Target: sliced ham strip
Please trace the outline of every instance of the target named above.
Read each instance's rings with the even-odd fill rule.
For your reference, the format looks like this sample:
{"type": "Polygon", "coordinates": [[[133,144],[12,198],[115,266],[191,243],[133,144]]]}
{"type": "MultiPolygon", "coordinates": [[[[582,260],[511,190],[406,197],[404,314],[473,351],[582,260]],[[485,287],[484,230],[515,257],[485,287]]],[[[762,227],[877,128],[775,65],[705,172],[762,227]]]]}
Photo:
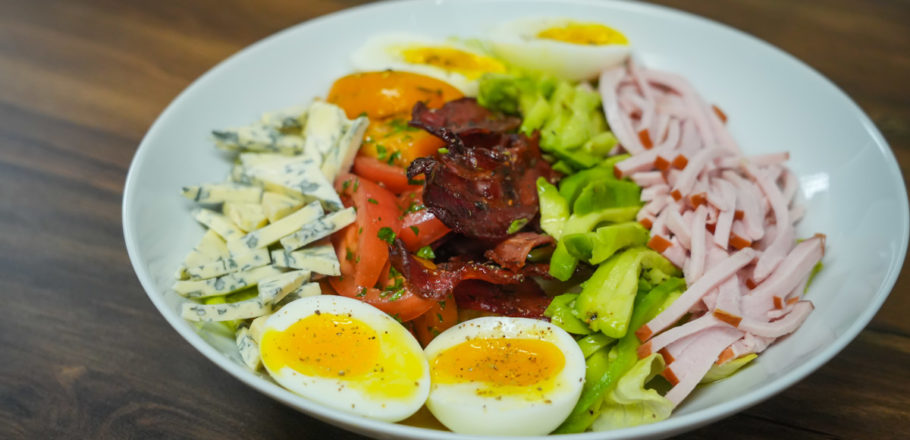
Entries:
{"type": "Polygon", "coordinates": [[[669,195],[670,189],[668,185],[664,184],[658,184],[656,185],[652,185],[646,188],[641,191],[641,196],[640,200],[645,202],[654,200],[657,196],[669,195]]]}
{"type": "Polygon", "coordinates": [[[702,296],[728,278],[732,276],[739,270],[752,262],[757,253],[750,248],[745,248],[735,253],[708,270],[705,274],[694,283],[675,301],[660,314],[636,331],[636,335],[642,342],[646,341],[656,334],[662,331],[677,321],[696,303],[700,300],[702,296]]]}
{"type": "Polygon", "coordinates": [[[687,257],[686,251],[680,244],[676,237],[673,237],[670,241],[670,245],[661,252],[660,253],[678,268],[682,268],[685,264],[685,261],[687,257]]]}
{"type": "Polygon", "coordinates": [[[684,400],[701,380],[715,362],[723,350],[734,342],[743,337],[743,332],[729,327],[713,327],[705,330],[703,336],[690,344],[680,357],[679,357],[665,369],[663,374],[671,383],[675,382],[670,377],[677,378],[674,387],[664,396],[676,405],[684,400]]]}
{"type": "Polygon", "coordinates": [[[753,316],[760,316],[759,313],[763,313],[773,308],[773,296],[791,292],[809,274],[812,269],[821,259],[824,253],[824,236],[817,235],[796,245],[783,261],[778,269],[767,279],[756,287],[742,299],[745,309],[753,311],[753,316]]]}
{"type": "Polygon", "coordinates": [[[791,333],[799,328],[814,308],[813,304],[809,301],[799,301],[793,305],[792,311],[779,320],[769,322],[761,321],[756,321],[748,318],[744,318],[737,328],[758,336],[776,338],[791,333]]]}
{"type": "Polygon", "coordinates": [[[723,326],[732,327],[716,318],[710,314],[705,315],[681,325],[668,330],[654,337],[640,346],[638,350],[638,356],[640,359],[648,356],[681,339],[699,332],[710,327],[723,326]]]}
{"type": "Polygon", "coordinates": [[[695,209],[695,216],[691,228],[691,242],[690,255],[688,263],[684,269],[687,284],[691,284],[701,277],[705,268],[705,261],[707,257],[706,238],[706,231],[705,226],[707,214],[707,208],[703,205],[695,209]]]}
{"type": "Polygon", "coordinates": [[[677,238],[682,246],[688,250],[691,246],[691,228],[684,219],[678,210],[670,210],[665,223],[670,232],[677,238]]]}
{"type": "Polygon", "coordinates": [[[659,184],[666,185],[666,181],[663,175],[660,171],[648,171],[644,172],[639,172],[631,174],[630,178],[638,185],[646,188],[650,186],[659,184]]]}
{"type": "Polygon", "coordinates": [[[718,166],[725,168],[737,168],[747,163],[760,166],[775,165],[783,165],[789,158],[789,152],[781,152],[779,153],[774,153],[759,155],[744,157],[727,157],[719,159],[717,161],[718,166]]]}
{"type": "Polygon", "coordinates": [[[599,80],[599,90],[602,96],[602,101],[605,114],[608,124],[620,143],[626,150],[634,155],[645,151],[638,138],[627,117],[624,116],[620,110],[617,95],[617,87],[626,74],[626,68],[621,66],[613,69],[607,70],[602,73],[599,80]]]}
{"type": "Polygon", "coordinates": [[[723,150],[717,147],[711,147],[700,151],[688,161],[686,168],[682,172],[674,184],[673,189],[671,193],[677,200],[684,196],[688,195],[691,191],[699,174],[700,174],[708,162],[712,160],[717,156],[723,153],[723,150]]]}

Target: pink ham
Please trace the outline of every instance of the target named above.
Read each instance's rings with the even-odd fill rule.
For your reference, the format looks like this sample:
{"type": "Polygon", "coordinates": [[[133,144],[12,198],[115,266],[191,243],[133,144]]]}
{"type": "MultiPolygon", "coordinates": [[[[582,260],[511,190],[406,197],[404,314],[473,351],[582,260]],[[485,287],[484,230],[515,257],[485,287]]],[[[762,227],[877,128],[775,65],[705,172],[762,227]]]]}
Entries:
{"type": "Polygon", "coordinates": [[[663,175],[660,171],[648,171],[644,172],[640,172],[634,173],[630,176],[631,180],[640,186],[647,188],[649,186],[661,184],[666,185],[666,181],[663,175]]]}
{"type": "Polygon", "coordinates": [[[655,352],[659,351],[665,347],[681,339],[711,327],[720,326],[732,327],[727,324],[717,319],[712,314],[705,314],[705,315],[681,325],[668,330],[654,337],[640,346],[638,350],[638,354],[639,358],[643,358],[655,352]]]}
{"type": "Polygon", "coordinates": [[[737,252],[711,268],[700,278],[694,283],[675,301],[660,314],[636,331],[636,335],[642,342],[646,341],[656,334],[662,331],[680,319],[702,296],[728,278],[732,276],[739,270],[752,262],[756,254],[751,248],[746,248],[737,252]]]}
{"type": "Polygon", "coordinates": [[[727,129],[725,117],[705,103],[688,82],[677,75],[644,69],[631,61],[628,65],[602,73],[600,87],[606,117],[620,144],[632,156],[614,166],[614,175],[631,178],[642,187],[641,201],[646,203],[636,218],[652,231],[648,245],[682,269],[689,287],[673,304],[635,332],[642,342],[641,357],[658,351],[669,364],[663,374],[675,385],[666,397],[678,405],[693,389],[715,361],[720,364],[750,353],[760,353],[778,338],[798,329],[812,310],[812,303],[800,300],[812,266],[823,257],[824,239],[817,236],[796,245],[794,224],[804,215],[805,207],[794,203],[798,189],[797,176],[784,166],[790,155],[785,152],[743,157],[736,142],[727,129]],[[672,327],[686,314],[695,318],[677,327],[672,327]]]}
{"type": "Polygon", "coordinates": [[[738,328],[756,336],[776,338],[791,333],[799,328],[814,308],[810,301],[800,301],[795,304],[790,312],[782,318],[772,322],[753,320],[745,317],[738,326],[738,328]]]}
{"type": "Polygon", "coordinates": [[[663,375],[675,386],[664,396],[676,405],[684,400],[701,380],[715,362],[726,347],[743,337],[743,332],[730,327],[722,327],[718,326],[703,330],[704,335],[697,340],[692,342],[682,354],[664,370],[663,375]]]}

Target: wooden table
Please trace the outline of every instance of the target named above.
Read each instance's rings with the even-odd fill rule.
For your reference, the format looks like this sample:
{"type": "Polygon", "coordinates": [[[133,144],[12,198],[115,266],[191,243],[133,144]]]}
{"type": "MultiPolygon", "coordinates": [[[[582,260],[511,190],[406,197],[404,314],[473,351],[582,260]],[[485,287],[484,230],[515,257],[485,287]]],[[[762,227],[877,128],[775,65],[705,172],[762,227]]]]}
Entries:
{"type": "MultiPolygon", "coordinates": [[[[127,168],[141,137],[158,114],[191,81],[229,55],[271,33],[319,15],[361,3],[356,0],[259,1],[171,0],[78,0],[64,1],[0,0],[0,327],[0,438],[115,438],[140,437],[247,438],[361,438],[312,419],[259,394],[217,368],[178,336],[155,310],[138,283],[125,252],[121,227],[121,196],[127,168]]],[[[904,171],[910,164],[910,3],[900,0],[802,2],[753,0],[733,2],[662,1],[750,32],[801,58],[843,88],[870,115],[890,143],[904,171]]],[[[739,438],[894,438],[910,436],[910,282],[906,268],[887,302],[867,329],[837,357],[801,383],[752,409],[690,434],[684,438],[739,438]]]]}

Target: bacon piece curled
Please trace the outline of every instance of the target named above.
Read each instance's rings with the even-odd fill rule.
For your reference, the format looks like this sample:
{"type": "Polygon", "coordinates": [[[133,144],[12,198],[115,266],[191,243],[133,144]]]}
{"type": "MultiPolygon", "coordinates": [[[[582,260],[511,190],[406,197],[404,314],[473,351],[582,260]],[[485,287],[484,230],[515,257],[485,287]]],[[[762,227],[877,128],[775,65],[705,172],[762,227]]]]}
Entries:
{"type": "Polygon", "coordinates": [[[554,244],[555,240],[551,236],[532,232],[523,232],[512,236],[502,241],[494,248],[485,252],[485,256],[501,266],[514,272],[518,272],[525,266],[528,255],[533,248],[546,244],[554,244]]]}
{"type": "Polygon", "coordinates": [[[506,238],[514,221],[532,221],[538,214],[538,202],[535,181],[542,176],[553,182],[557,175],[541,156],[537,137],[505,133],[517,127],[515,118],[493,113],[483,108],[472,99],[467,98],[450,102],[437,110],[431,110],[418,103],[414,108],[411,124],[422,128],[444,140],[448,151],[436,157],[417,158],[408,169],[409,179],[423,173],[426,177],[423,198],[425,206],[448,227],[465,236],[494,243],[506,238]]]}

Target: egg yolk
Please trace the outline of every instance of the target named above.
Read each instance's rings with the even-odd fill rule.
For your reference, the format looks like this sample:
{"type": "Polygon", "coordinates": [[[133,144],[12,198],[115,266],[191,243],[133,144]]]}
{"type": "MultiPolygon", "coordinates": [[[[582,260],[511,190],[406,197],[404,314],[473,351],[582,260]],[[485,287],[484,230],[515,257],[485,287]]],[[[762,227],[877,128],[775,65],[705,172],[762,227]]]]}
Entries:
{"type": "Polygon", "coordinates": [[[423,101],[429,108],[437,108],[449,101],[463,96],[459,90],[449,84],[434,78],[409,72],[391,71],[357,73],[345,76],[335,81],[328,94],[327,101],[337,105],[345,111],[346,115],[351,119],[366,114],[373,121],[393,116],[402,116],[409,120],[411,110],[416,102],[423,101]]]}
{"type": "Polygon", "coordinates": [[[526,387],[534,387],[539,391],[543,391],[543,385],[549,385],[565,366],[565,358],[561,350],[551,342],[534,339],[490,338],[486,339],[474,339],[460,343],[439,353],[431,362],[432,379],[433,383],[451,383],[480,382],[492,388],[478,392],[484,394],[494,389],[498,393],[523,393],[526,387]]]}
{"type": "Polygon", "coordinates": [[[563,26],[549,28],[542,31],[537,34],[538,38],[558,41],[581,45],[601,45],[616,44],[627,45],[629,40],[620,32],[614,29],[604,25],[596,23],[570,23],[563,26]]]}
{"type": "Polygon", "coordinates": [[[360,320],[350,317],[323,313],[309,316],[293,324],[281,332],[268,332],[262,337],[263,355],[269,352],[270,364],[277,366],[286,366],[304,375],[333,378],[345,376],[351,378],[367,373],[379,354],[379,344],[375,331],[360,320]]]}
{"type": "Polygon", "coordinates": [[[270,371],[280,372],[285,366],[304,376],[342,380],[351,388],[359,389],[371,396],[383,398],[409,398],[420,388],[418,382],[425,372],[422,361],[422,353],[409,348],[404,331],[376,330],[363,321],[351,316],[318,312],[292,324],[283,331],[269,330],[263,336],[260,345],[262,360],[270,371]]]}
{"type": "Polygon", "coordinates": [[[421,100],[430,108],[440,108],[444,103],[464,96],[460,91],[447,83],[428,76],[408,72],[390,71],[351,74],[338,79],[330,89],[327,101],[341,107],[351,119],[363,114],[371,119],[359,153],[395,165],[405,167],[416,158],[432,155],[446,143],[421,129],[408,126],[414,104],[421,100]]]}
{"type": "Polygon", "coordinates": [[[492,58],[449,47],[442,47],[422,46],[405,49],[400,53],[406,63],[433,66],[451,72],[459,73],[472,80],[478,78],[485,73],[502,73],[506,70],[503,64],[492,58]]]}

